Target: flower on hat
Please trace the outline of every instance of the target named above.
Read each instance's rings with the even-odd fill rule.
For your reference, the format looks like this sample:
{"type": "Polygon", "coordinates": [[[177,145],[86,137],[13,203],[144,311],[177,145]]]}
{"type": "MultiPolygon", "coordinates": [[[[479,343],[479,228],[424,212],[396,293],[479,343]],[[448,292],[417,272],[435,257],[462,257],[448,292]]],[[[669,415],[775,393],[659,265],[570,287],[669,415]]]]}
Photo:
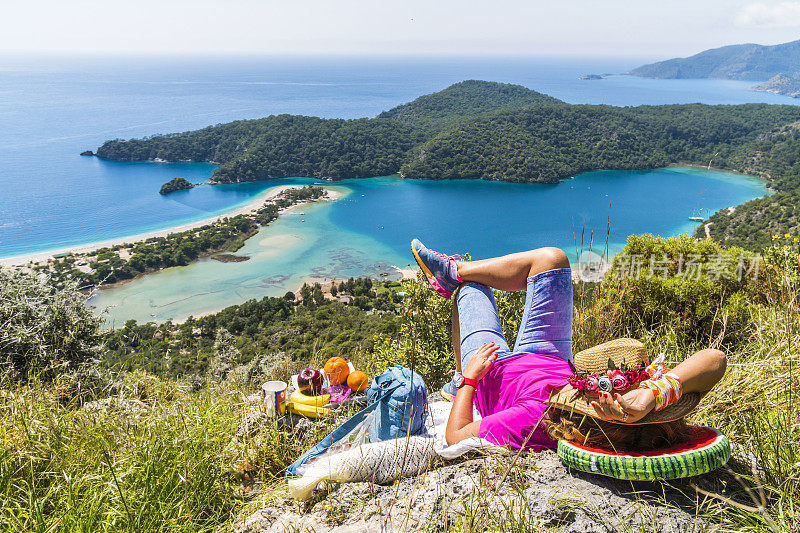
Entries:
{"type": "Polygon", "coordinates": [[[596,394],[600,392],[610,392],[614,390],[619,391],[626,389],[635,384],[651,378],[644,366],[644,363],[640,363],[632,367],[626,365],[622,365],[622,370],[613,368],[598,374],[578,373],[568,379],[569,384],[576,390],[588,393],[596,394]]]}
{"type": "Polygon", "coordinates": [[[637,382],[640,381],[639,376],[640,376],[640,372],[636,370],[633,370],[625,372],[623,374],[630,385],[637,382]]]}
{"type": "Polygon", "coordinates": [[[620,372],[618,372],[610,378],[612,383],[613,389],[617,391],[623,390],[628,387],[629,383],[625,376],[620,372]]]}

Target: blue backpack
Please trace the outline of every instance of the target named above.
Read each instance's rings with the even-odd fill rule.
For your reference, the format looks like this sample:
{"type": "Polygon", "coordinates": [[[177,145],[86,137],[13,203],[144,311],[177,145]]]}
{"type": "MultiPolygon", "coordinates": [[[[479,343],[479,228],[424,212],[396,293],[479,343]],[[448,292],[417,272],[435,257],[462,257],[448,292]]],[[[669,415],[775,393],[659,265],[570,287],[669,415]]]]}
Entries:
{"type": "Polygon", "coordinates": [[[382,374],[375,378],[367,392],[367,397],[370,404],[375,406],[375,416],[370,428],[370,442],[399,438],[407,435],[416,435],[423,432],[425,417],[427,413],[427,387],[419,374],[401,366],[395,366],[389,368],[382,374]]]}
{"type": "Polygon", "coordinates": [[[421,434],[425,429],[425,418],[427,414],[427,387],[419,374],[401,366],[393,366],[375,378],[367,392],[368,406],[353,416],[333,431],[318,444],[303,455],[287,468],[286,477],[295,477],[299,468],[308,461],[322,455],[334,444],[349,435],[365,418],[371,412],[375,412],[374,418],[370,426],[370,441],[374,442],[421,434]]]}

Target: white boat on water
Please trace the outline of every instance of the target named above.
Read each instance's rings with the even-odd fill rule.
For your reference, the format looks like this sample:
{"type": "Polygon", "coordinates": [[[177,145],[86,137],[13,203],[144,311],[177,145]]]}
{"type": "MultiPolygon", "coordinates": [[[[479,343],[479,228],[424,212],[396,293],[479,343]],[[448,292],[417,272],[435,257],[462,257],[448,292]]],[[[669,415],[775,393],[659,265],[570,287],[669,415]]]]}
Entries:
{"type": "Polygon", "coordinates": [[[691,216],[690,215],[689,220],[700,222],[704,222],[702,221],[706,220],[702,217],[698,216],[691,216]]]}

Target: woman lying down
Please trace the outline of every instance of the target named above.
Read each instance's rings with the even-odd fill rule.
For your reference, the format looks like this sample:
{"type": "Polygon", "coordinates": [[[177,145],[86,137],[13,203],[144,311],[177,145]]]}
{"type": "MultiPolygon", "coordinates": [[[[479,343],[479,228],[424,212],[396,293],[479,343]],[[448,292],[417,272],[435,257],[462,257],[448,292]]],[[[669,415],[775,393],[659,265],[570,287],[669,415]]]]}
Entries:
{"type": "Polygon", "coordinates": [[[452,330],[456,375],[442,390],[442,395],[454,402],[446,429],[446,441],[451,445],[475,435],[497,445],[536,450],[555,448],[558,438],[602,448],[639,452],[673,446],[686,440],[690,430],[683,419],[724,375],[727,357],[719,350],[707,349],[697,352],[672,369],[665,369],[662,358],[650,362],[640,342],[622,338],[578,353],[572,361],[572,284],[570,264],[564,251],[556,248],[541,248],[494,258],[468,262],[426,248],[417,238],[411,243],[414,257],[435,290],[444,297],[455,296],[452,330]],[[527,290],[523,318],[512,350],[503,335],[492,288],[508,291],[527,290]],[[483,418],[473,422],[473,404],[483,418]]]}

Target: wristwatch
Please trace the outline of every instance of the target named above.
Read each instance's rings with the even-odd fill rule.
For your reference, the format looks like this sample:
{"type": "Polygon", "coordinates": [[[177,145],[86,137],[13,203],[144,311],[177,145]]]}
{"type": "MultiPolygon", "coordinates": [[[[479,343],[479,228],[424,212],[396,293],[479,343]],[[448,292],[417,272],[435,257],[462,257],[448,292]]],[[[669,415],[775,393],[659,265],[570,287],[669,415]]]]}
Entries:
{"type": "Polygon", "coordinates": [[[454,382],[457,388],[459,389],[465,385],[469,385],[473,387],[473,388],[477,388],[478,382],[477,380],[463,376],[463,373],[457,372],[454,376],[454,382]]]}

